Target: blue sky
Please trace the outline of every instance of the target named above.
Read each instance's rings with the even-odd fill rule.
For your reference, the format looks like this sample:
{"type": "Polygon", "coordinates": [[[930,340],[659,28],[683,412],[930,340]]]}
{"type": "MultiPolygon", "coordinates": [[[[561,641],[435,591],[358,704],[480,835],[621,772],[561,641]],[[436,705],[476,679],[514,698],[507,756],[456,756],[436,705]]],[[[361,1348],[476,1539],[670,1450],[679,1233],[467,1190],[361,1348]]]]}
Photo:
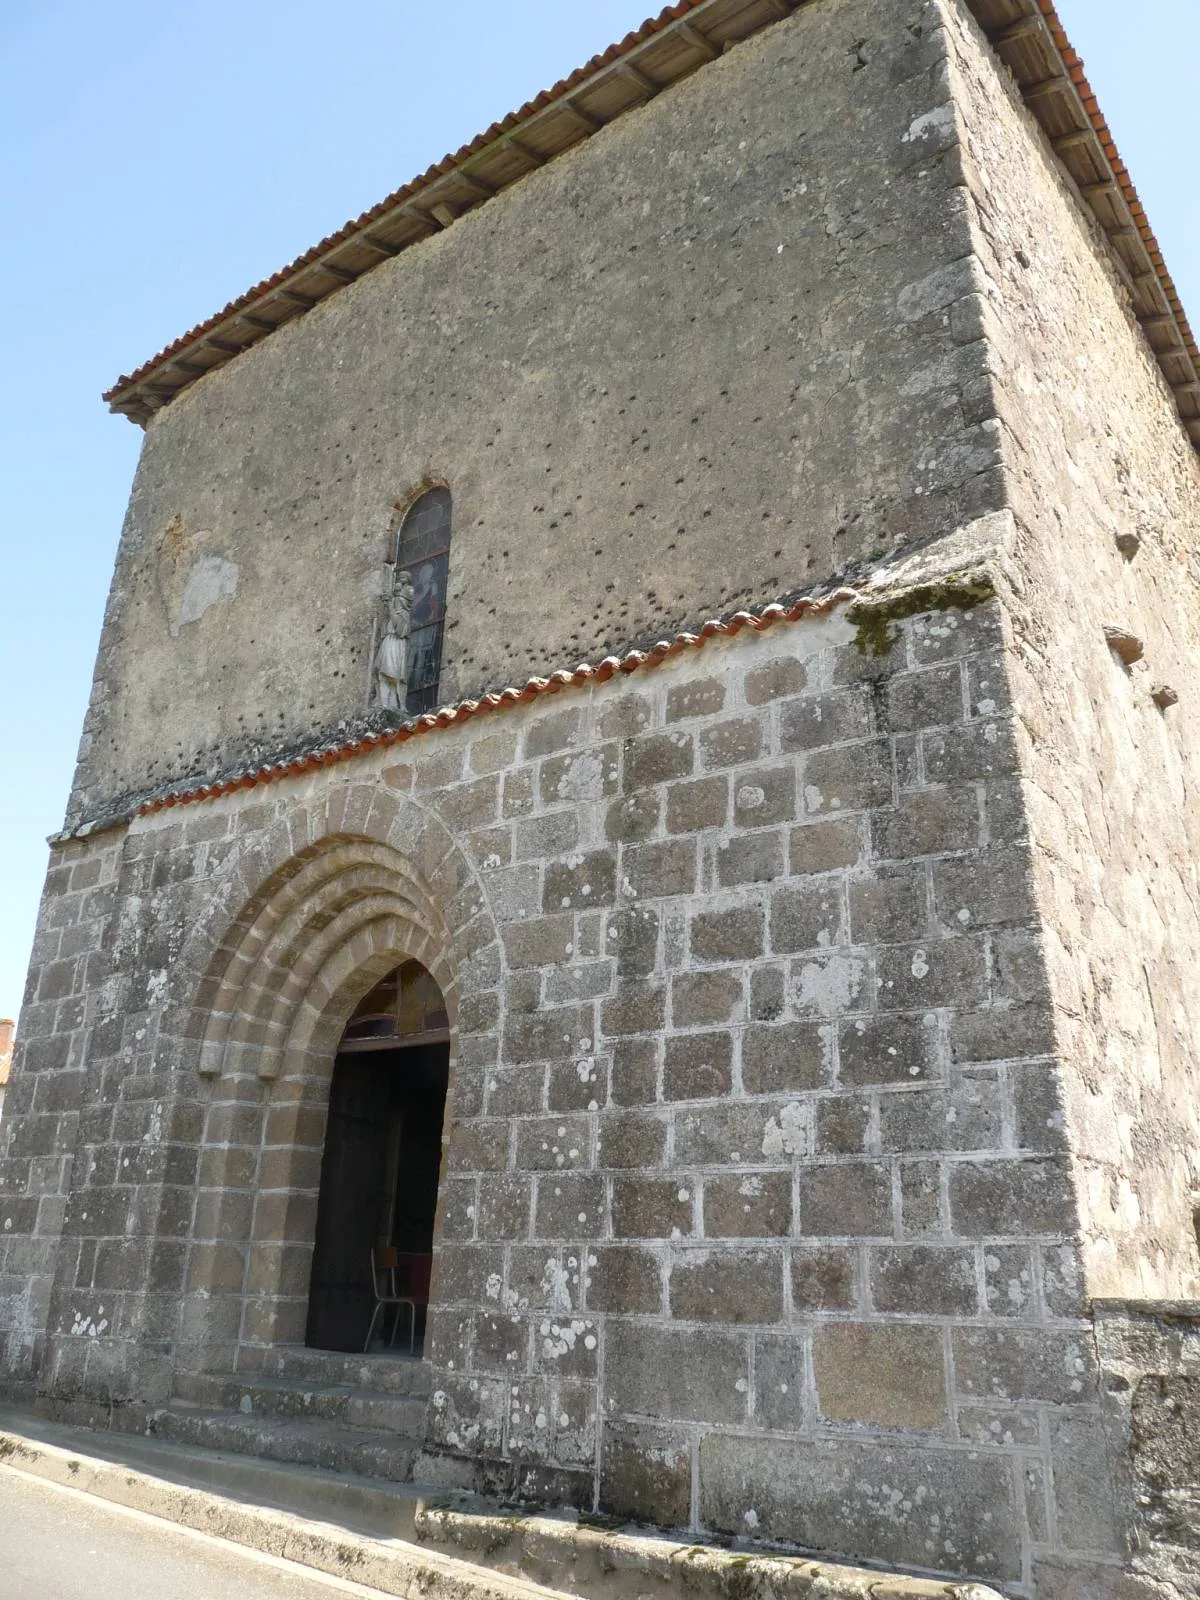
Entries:
{"type": "MultiPolygon", "coordinates": [[[[45,836],[61,825],[112,562],[142,434],[101,404],[99,391],[218,307],[641,22],[648,0],[463,0],[437,7],[406,0],[345,0],[335,13],[311,0],[206,0],[201,6],[161,0],[9,0],[0,10],[0,210],[9,244],[0,255],[0,334],[5,361],[0,423],[0,1016],[17,1014],[46,859],[45,836]]],[[[1200,147],[1200,98],[1195,93],[1200,17],[1195,0],[1145,0],[1132,24],[1127,0],[1058,0],[1194,321],[1200,324],[1200,227],[1193,153],[1200,147]]]]}

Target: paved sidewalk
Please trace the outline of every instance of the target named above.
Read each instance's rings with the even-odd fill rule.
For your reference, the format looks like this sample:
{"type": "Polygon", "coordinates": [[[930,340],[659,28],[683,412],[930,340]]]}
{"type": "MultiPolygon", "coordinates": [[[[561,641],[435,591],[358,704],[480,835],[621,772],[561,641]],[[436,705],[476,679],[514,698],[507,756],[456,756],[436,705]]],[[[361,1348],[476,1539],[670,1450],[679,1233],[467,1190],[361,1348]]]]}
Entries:
{"type": "Polygon", "coordinates": [[[0,1466],[0,1600],[232,1600],[349,1600],[349,1596],[379,1600],[379,1592],[322,1575],[100,1500],[0,1466]]]}

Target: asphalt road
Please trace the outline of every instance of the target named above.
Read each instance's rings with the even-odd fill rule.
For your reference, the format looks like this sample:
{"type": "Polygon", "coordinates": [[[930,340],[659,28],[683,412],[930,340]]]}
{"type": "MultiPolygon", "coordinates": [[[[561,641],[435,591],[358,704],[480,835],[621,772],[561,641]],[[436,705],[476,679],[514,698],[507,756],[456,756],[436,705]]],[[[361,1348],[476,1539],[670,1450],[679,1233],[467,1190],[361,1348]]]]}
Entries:
{"type": "Polygon", "coordinates": [[[88,1496],[0,1466],[0,1600],[318,1600],[379,1599],[379,1592],[319,1574],[88,1496]]]}

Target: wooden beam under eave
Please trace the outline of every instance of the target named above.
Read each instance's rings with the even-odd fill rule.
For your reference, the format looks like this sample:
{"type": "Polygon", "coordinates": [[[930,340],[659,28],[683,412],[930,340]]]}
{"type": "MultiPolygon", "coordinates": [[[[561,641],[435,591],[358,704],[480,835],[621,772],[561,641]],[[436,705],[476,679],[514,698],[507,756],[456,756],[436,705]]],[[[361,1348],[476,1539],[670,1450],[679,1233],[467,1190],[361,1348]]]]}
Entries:
{"type": "Polygon", "coordinates": [[[1044,29],[1040,15],[1034,12],[1001,27],[989,36],[991,43],[996,46],[1021,40],[1033,34],[1044,34],[1044,29]]]}
{"type": "Polygon", "coordinates": [[[500,140],[500,144],[503,149],[509,150],[528,161],[535,167],[540,167],[546,164],[548,157],[535,150],[529,145],[514,135],[506,135],[500,140]]]}
{"type": "Polygon", "coordinates": [[[622,61],[617,64],[617,76],[625,79],[637,86],[648,100],[659,93],[662,87],[632,62],[622,61]]]}
{"type": "Polygon", "coordinates": [[[589,113],[584,111],[568,97],[564,98],[547,108],[547,113],[557,110],[565,113],[579,126],[589,134],[593,134],[599,131],[603,123],[589,113]]]}
{"type": "Polygon", "coordinates": [[[1021,93],[1027,102],[1045,99],[1068,91],[1071,87],[1070,79],[1064,74],[1057,74],[1025,86],[1021,85],[1021,93]]]}
{"type": "Polygon", "coordinates": [[[691,23],[684,21],[676,24],[673,30],[676,35],[703,53],[708,60],[714,60],[720,53],[720,49],[705,35],[691,23]]]}

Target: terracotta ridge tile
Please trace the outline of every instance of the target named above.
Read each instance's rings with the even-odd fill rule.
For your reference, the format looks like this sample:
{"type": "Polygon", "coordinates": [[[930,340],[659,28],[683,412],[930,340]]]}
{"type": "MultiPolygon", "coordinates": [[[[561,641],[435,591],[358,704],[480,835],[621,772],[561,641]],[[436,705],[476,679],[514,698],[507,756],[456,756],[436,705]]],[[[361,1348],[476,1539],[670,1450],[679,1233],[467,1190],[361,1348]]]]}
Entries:
{"type": "Polygon", "coordinates": [[[787,606],[776,601],[756,610],[740,610],[726,619],[709,619],[695,631],[683,631],[644,650],[630,650],[622,656],[606,656],[598,664],[582,663],[573,669],[560,669],[545,677],[531,677],[522,688],[508,687],[418,716],[387,732],[369,733],[339,746],[325,747],[308,754],[204,784],[169,791],[137,805],[133,815],[143,816],[270,783],[336,764],[437,731],[566,690],[609,681],[612,677],[657,667],[671,656],[701,648],[713,637],[734,637],[748,629],[760,633],[782,623],[796,623],[808,616],[824,614],[843,604],[852,604],[862,598],[857,589],[841,588],[824,595],[801,597],[787,606]]]}

